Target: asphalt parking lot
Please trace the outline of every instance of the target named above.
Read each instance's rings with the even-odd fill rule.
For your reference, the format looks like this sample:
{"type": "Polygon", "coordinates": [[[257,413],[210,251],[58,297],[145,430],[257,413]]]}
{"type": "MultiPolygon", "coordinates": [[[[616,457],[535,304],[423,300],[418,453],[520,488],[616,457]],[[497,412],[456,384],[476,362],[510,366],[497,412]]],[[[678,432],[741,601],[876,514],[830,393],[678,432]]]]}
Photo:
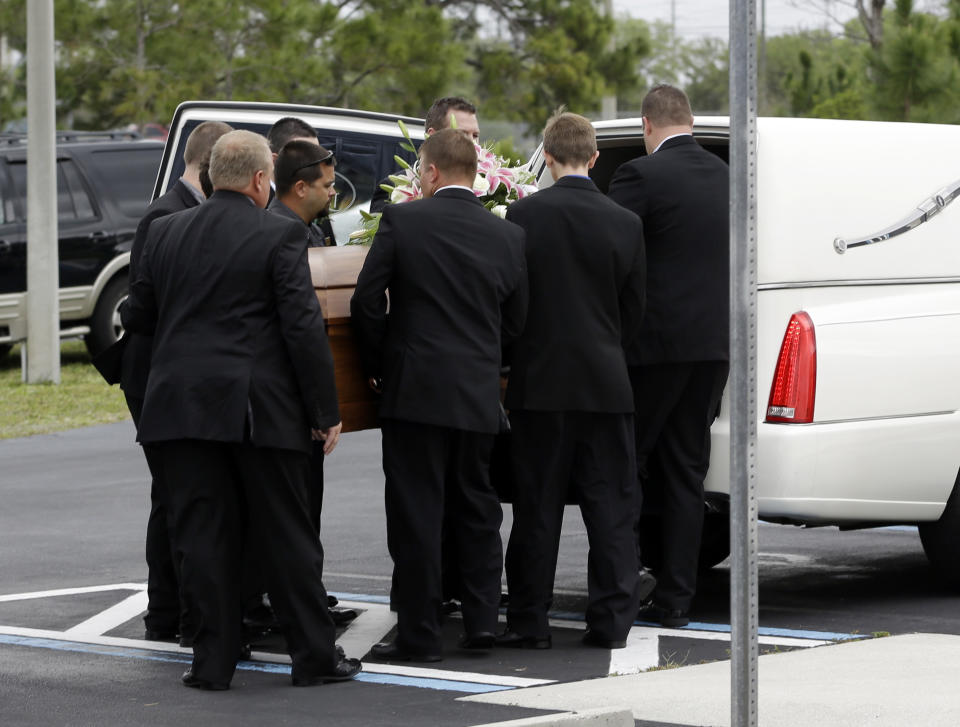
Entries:
{"type": "MultiPolygon", "coordinates": [[[[611,652],[580,646],[585,602],[586,539],[575,508],[568,508],[557,579],[552,651],[495,651],[483,656],[455,649],[460,620],[450,617],[445,627],[445,660],[429,668],[366,662],[362,677],[352,683],[297,690],[288,686],[289,665],[278,636],[254,644],[254,657],[240,666],[230,692],[212,695],[182,688],[178,680],[190,654],[175,645],[141,641],[146,572],[143,560],[143,532],[147,510],[146,472],[129,422],[0,443],[0,721],[6,725],[175,724],[186,719],[212,724],[475,725],[542,714],[541,710],[462,701],[472,695],[729,659],[729,571],[724,563],[704,576],[690,627],[676,631],[638,623],[625,649],[611,652]]],[[[761,652],[806,649],[836,641],[912,632],[960,634],[955,595],[939,587],[912,528],[841,532],[833,528],[806,530],[761,524],[760,593],[761,652]]],[[[327,556],[325,579],[328,589],[361,614],[338,639],[350,656],[361,656],[394,627],[387,603],[391,567],[386,547],[378,432],[348,434],[328,462],[323,538],[327,556]]]]}

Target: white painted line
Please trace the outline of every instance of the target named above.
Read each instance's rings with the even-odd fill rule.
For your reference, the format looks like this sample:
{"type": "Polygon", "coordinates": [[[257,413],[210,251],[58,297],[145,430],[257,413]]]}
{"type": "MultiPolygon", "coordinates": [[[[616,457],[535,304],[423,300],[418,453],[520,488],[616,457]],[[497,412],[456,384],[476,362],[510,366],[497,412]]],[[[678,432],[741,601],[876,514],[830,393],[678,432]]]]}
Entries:
{"type": "Polygon", "coordinates": [[[627,637],[627,644],[625,648],[611,650],[608,675],[617,675],[636,674],[658,666],[660,661],[659,652],[659,636],[642,627],[632,627],[627,637]]]}
{"type": "Polygon", "coordinates": [[[478,683],[516,687],[528,687],[555,683],[555,680],[534,679],[501,675],[427,668],[376,663],[365,661],[363,665],[363,670],[372,673],[379,673],[423,678],[442,679],[472,683],[478,683]]]}
{"type": "Polygon", "coordinates": [[[17,636],[30,637],[97,645],[145,649],[164,652],[192,655],[192,649],[179,647],[177,643],[158,642],[99,635],[88,635],[80,634],[67,636],[65,632],[30,628],[6,626],[0,626],[0,634],[17,636]]]}
{"type": "Polygon", "coordinates": [[[64,632],[66,636],[85,635],[98,636],[106,633],[137,617],[147,609],[148,601],[148,593],[144,590],[127,597],[118,603],[73,627],[64,632]]]}
{"type": "Polygon", "coordinates": [[[42,598],[74,595],[121,590],[146,591],[147,585],[143,583],[122,583],[118,584],[70,588],[15,594],[4,595],[0,596],[0,602],[9,602],[42,598]]]}
{"type": "Polygon", "coordinates": [[[333,572],[324,571],[323,576],[325,580],[328,577],[332,577],[369,580],[378,581],[392,581],[392,576],[374,575],[353,573],[333,572]]]}
{"type": "MultiPolygon", "coordinates": [[[[726,641],[731,641],[731,632],[699,630],[683,628],[678,629],[655,627],[632,627],[636,629],[641,629],[647,634],[688,639],[726,641]]],[[[818,646],[835,642],[827,640],[810,639],[793,637],[765,636],[762,635],[758,637],[760,645],[809,647],[818,646]]]]}
{"type": "MultiPolygon", "coordinates": [[[[368,662],[363,662],[363,672],[431,679],[441,679],[469,683],[486,684],[509,687],[526,687],[553,684],[555,680],[525,678],[509,676],[427,668],[368,662]]],[[[146,649],[154,651],[192,655],[192,649],[179,647],[176,643],[156,642],[116,637],[88,635],[80,634],[68,636],[63,632],[19,627],[0,626],[0,634],[48,639],[60,641],[107,646],[146,649]]],[[[263,663],[290,664],[289,655],[260,652],[254,652],[252,658],[263,663]]]]}
{"type": "Polygon", "coordinates": [[[347,629],[339,638],[337,642],[349,657],[359,657],[367,653],[373,644],[383,641],[384,637],[393,629],[396,623],[396,614],[392,612],[387,604],[373,604],[348,601],[340,601],[340,607],[357,609],[359,614],[355,620],[349,623],[347,629]]]}

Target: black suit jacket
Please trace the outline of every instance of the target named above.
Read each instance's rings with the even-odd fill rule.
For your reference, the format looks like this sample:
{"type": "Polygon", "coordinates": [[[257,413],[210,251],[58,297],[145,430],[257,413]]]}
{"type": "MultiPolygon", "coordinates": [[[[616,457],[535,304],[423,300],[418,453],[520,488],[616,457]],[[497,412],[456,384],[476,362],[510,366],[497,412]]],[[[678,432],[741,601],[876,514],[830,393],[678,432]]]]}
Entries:
{"type": "MultiPolygon", "coordinates": [[[[270,202],[267,209],[271,212],[275,213],[281,216],[295,221],[302,225],[305,230],[307,245],[309,247],[319,247],[328,246],[326,242],[324,232],[316,222],[309,224],[304,223],[298,214],[275,197],[270,202]]],[[[331,246],[336,244],[334,241],[331,246]]]]}
{"type": "MultiPolygon", "coordinates": [[[[180,179],[169,190],[151,203],[138,225],[132,245],[129,272],[129,281],[131,286],[136,279],[140,259],[151,223],[158,218],[197,206],[201,203],[180,179]]],[[[152,343],[152,337],[137,334],[127,333],[128,340],[124,349],[121,367],[121,387],[128,396],[142,399],[145,395],[150,366],[152,343]]]]}
{"type": "Polygon", "coordinates": [[[646,313],[636,344],[627,349],[628,363],[632,365],[680,361],[727,360],[729,348],[729,175],[727,163],[702,148],[690,135],[667,140],[656,153],[623,164],[614,175],[609,187],[610,198],[639,215],[643,222],[647,261],[646,313]]]}
{"type": "Polygon", "coordinates": [[[506,403],[508,409],[626,413],[633,412],[632,392],[623,348],[624,338],[637,335],[643,315],[645,274],[642,224],[637,216],[604,197],[590,179],[565,175],[552,186],[509,206],[506,217],[524,228],[527,234],[526,254],[530,294],[528,315],[523,333],[514,347],[506,403]]]}
{"type": "Polygon", "coordinates": [[[153,358],[139,431],[140,442],[192,439],[231,442],[249,441],[258,446],[310,451],[310,428],[326,428],[339,422],[332,358],[321,312],[310,278],[303,225],[257,208],[242,194],[219,189],[203,206],[157,220],[151,225],[136,280],[122,312],[124,325],[133,332],[154,334],[153,358]]]}
{"type": "Polygon", "coordinates": [[[489,213],[470,191],[450,188],[424,200],[385,207],[378,232],[361,271],[351,303],[352,320],[368,373],[384,379],[380,416],[471,431],[497,433],[499,425],[499,375],[501,364],[501,345],[514,339],[522,328],[526,312],[527,296],[523,230],[489,213]],[[387,291],[389,287],[389,318],[387,314],[387,291]]]}

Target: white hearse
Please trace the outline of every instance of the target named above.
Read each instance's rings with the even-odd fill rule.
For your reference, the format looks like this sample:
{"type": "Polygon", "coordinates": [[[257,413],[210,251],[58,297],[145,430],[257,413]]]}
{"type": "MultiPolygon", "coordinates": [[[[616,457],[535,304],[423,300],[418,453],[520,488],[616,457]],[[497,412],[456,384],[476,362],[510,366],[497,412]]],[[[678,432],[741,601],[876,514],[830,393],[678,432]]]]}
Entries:
{"type": "MultiPolygon", "coordinates": [[[[858,528],[894,524],[917,524],[925,552],[946,581],[960,583],[960,246],[960,203],[950,206],[960,191],[960,126],[778,118],[759,118],[756,135],[758,272],[757,318],[757,487],[760,518],[773,522],[858,528]]],[[[600,158],[592,176],[604,191],[618,165],[644,153],[640,118],[596,122],[600,158]]],[[[705,488],[713,511],[722,514],[729,491],[729,408],[726,395],[712,430],[712,461],[705,488]]],[[[704,147],[728,160],[729,119],[723,118],[697,119],[693,134],[704,147]]],[[[726,517],[708,517],[701,565],[711,566],[727,554],[726,517]]],[[[542,173],[542,160],[536,155],[530,164],[542,173]]],[[[540,174],[541,184],[550,184],[549,175],[540,174]]]]}
{"type": "MultiPolygon", "coordinates": [[[[808,526],[833,525],[850,529],[897,524],[917,524],[925,551],[946,582],[960,584],[960,261],[960,203],[950,205],[960,190],[960,127],[932,125],[760,117],[757,123],[758,247],[757,413],[759,513],[764,520],[808,526]]],[[[400,137],[395,116],[329,108],[243,102],[187,102],[175,112],[154,195],[161,194],[177,179],[184,140],[192,127],[206,119],[221,119],[236,127],[264,131],[281,115],[300,115],[317,128],[323,144],[336,150],[340,191],[348,193],[333,221],[341,245],[381,177],[390,170],[400,137]]],[[[729,434],[727,399],[713,428],[712,462],[706,484],[709,507],[700,565],[710,567],[728,554],[729,434]]],[[[640,118],[596,122],[600,158],[591,175],[603,191],[619,165],[644,153],[640,118]]],[[[315,280],[328,319],[348,324],[345,304],[363,255],[343,255],[345,268],[326,298],[319,280],[334,268],[328,249],[310,251],[315,280]]],[[[694,137],[707,149],[728,160],[729,119],[697,118],[694,137]]],[[[539,149],[529,163],[543,185],[551,184],[539,149]]],[[[422,120],[404,119],[417,139],[422,138],[422,120]]]]}

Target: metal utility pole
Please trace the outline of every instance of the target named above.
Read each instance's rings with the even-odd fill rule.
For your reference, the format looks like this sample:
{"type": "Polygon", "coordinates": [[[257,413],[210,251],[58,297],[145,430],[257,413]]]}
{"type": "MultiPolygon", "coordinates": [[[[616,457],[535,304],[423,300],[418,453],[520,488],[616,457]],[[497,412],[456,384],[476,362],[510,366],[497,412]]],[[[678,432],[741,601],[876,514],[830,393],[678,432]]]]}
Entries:
{"type": "MultiPolygon", "coordinates": [[[[602,100],[601,118],[605,120],[610,119],[616,119],[618,111],[617,104],[617,97],[614,93],[610,95],[605,95],[602,100]]],[[[614,16],[612,0],[604,0],[604,11],[606,16],[613,21],[614,16]]],[[[614,35],[612,33],[608,45],[608,50],[614,50],[616,43],[614,35]]]]}
{"type": "Polygon", "coordinates": [[[756,54],[756,0],[730,0],[730,324],[730,426],[731,586],[731,726],[736,727],[756,727],[758,720],[758,602],[756,460],[756,432],[758,411],[756,388],[757,261],[756,140],[757,61],[756,54]]]}
{"type": "Polygon", "coordinates": [[[60,383],[58,279],[58,247],[56,159],[54,12],[53,0],[32,0],[26,4],[27,22],[27,105],[28,128],[27,165],[27,330],[26,359],[22,374],[26,383],[60,383]]]}

